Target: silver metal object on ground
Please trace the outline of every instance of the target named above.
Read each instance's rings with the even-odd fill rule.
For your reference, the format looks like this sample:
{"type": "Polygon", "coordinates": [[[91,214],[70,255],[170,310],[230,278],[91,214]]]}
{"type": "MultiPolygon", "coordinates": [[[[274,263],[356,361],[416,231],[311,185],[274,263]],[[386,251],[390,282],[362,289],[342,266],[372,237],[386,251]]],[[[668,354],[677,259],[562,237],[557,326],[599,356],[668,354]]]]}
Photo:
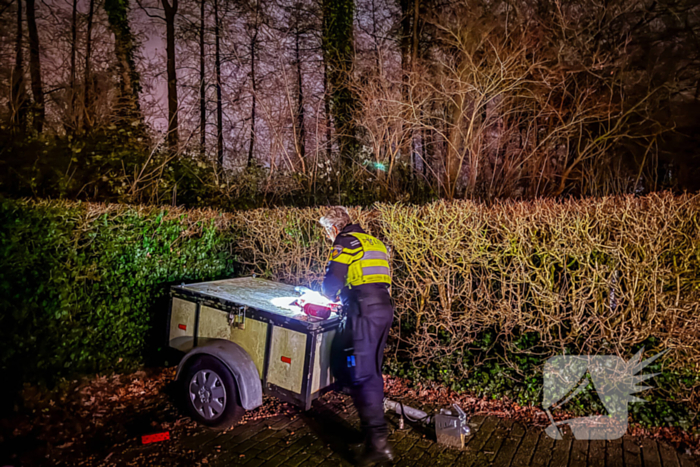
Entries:
{"type": "Polygon", "coordinates": [[[446,445],[460,449],[464,449],[465,439],[471,431],[467,423],[466,415],[457,404],[452,404],[457,414],[453,415],[451,411],[443,409],[433,417],[435,425],[436,435],[438,443],[446,445]]]}
{"type": "Polygon", "coordinates": [[[392,411],[396,413],[401,417],[399,421],[399,428],[402,428],[404,417],[413,422],[419,422],[426,425],[432,422],[435,424],[436,436],[438,443],[453,447],[460,449],[464,448],[465,438],[470,435],[471,431],[467,423],[466,413],[457,404],[453,404],[455,415],[451,410],[441,409],[439,413],[431,416],[421,410],[406,406],[401,403],[384,399],[384,411],[392,411]]]}

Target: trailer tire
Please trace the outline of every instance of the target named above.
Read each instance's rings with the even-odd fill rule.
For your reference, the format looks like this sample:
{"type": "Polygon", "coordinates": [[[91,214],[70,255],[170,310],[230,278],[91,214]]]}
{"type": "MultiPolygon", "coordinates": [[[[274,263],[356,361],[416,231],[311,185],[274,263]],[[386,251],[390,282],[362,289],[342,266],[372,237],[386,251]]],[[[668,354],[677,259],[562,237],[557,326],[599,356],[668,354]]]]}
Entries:
{"type": "Polygon", "coordinates": [[[245,412],[240,403],[240,399],[236,382],[230,370],[217,358],[207,355],[202,355],[188,363],[184,378],[181,379],[184,402],[191,417],[199,423],[214,429],[223,430],[229,428],[241,418],[245,412]]]}

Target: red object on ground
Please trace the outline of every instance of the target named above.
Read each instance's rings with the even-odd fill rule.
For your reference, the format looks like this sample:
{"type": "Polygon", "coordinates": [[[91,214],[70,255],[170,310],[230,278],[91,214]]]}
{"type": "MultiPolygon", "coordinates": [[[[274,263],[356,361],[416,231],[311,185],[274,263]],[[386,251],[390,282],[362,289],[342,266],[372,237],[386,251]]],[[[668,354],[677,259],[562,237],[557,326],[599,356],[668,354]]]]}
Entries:
{"type": "Polygon", "coordinates": [[[180,324],[179,323],[178,328],[182,330],[186,330],[186,325],[182,324],[180,324]]]}
{"type": "Polygon", "coordinates": [[[286,363],[291,364],[291,358],[282,356],[281,359],[282,362],[286,363]]]}
{"type": "Polygon", "coordinates": [[[165,432],[147,435],[143,435],[142,438],[142,444],[146,444],[163,441],[168,440],[170,439],[169,432],[167,431],[165,432]]]}

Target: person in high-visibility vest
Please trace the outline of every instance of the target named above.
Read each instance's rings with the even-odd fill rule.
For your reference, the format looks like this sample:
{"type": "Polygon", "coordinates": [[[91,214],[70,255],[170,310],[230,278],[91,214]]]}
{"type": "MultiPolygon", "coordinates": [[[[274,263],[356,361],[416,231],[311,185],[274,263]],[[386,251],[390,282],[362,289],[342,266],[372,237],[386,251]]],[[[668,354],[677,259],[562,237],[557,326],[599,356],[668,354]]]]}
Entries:
{"type": "Polygon", "coordinates": [[[388,440],[389,432],[383,409],[384,389],[381,369],[385,345],[393,318],[393,308],[389,288],[391,281],[388,250],[380,240],[368,234],[357,224],[353,224],[345,207],[331,207],[328,212],[320,221],[333,245],[328,262],[321,292],[331,300],[340,296],[346,316],[345,329],[349,334],[349,346],[341,364],[346,373],[354,404],[358,410],[365,439],[365,447],[360,459],[361,465],[393,460],[393,453],[388,440]]]}

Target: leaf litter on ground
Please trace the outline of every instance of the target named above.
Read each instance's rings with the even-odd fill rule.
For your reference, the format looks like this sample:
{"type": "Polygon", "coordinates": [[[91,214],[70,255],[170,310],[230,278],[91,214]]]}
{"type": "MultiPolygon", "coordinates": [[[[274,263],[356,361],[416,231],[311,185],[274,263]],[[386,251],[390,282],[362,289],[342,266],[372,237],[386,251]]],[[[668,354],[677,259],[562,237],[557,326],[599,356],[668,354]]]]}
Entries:
{"type": "MultiPolygon", "coordinates": [[[[0,436],[11,445],[13,440],[33,439],[32,447],[39,443],[43,447],[15,453],[19,460],[49,459],[53,465],[75,465],[78,456],[82,465],[116,465],[120,459],[119,450],[128,451],[138,445],[140,436],[149,432],[171,430],[171,439],[154,448],[161,459],[170,458],[199,465],[202,461],[193,450],[178,447],[178,439],[185,439],[197,429],[197,425],[178,410],[173,401],[175,367],[146,369],[129,374],[100,375],[74,382],[59,391],[47,391],[28,386],[24,390],[24,407],[12,417],[0,421],[0,436]],[[106,447],[104,453],[87,458],[87,447],[96,444],[90,439],[97,436],[106,447]]],[[[457,403],[469,416],[488,415],[511,419],[525,425],[543,427],[550,423],[543,409],[533,406],[522,406],[506,399],[494,400],[465,393],[458,393],[433,382],[417,382],[402,378],[384,376],[386,397],[429,412],[457,403]]],[[[635,436],[654,438],[668,442],[678,449],[700,455],[700,437],[676,428],[645,429],[633,424],[628,432],[635,436]]],[[[239,425],[279,416],[297,417],[299,412],[297,408],[272,397],[265,396],[262,407],[246,412],[239,425]]],[[[324,396],[324,401],[335,406],[339,410],[347,412],[350,398],[342,393],[331,392],[324,396]]],[[[559,413],[557,419],[568,418],[566,413],[559,413]]],[[[15,443],[20,448],[24,443],[15,443]]]]}

